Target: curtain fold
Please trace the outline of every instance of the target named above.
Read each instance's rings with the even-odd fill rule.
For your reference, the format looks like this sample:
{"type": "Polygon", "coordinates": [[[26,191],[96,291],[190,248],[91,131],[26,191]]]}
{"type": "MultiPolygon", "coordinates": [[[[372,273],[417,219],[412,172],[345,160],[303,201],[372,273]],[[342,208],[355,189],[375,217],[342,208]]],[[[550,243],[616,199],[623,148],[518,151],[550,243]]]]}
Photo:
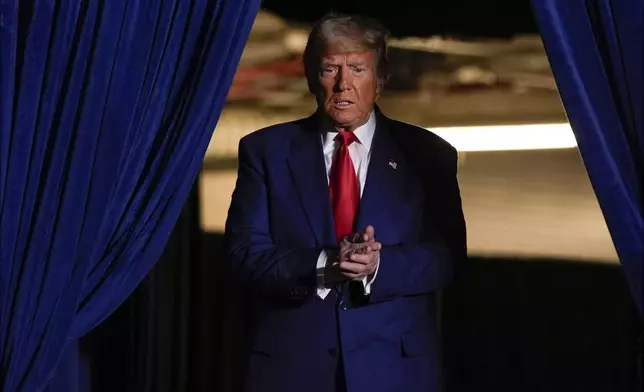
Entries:
{"type": "Polygon", "coordinates": [[[548,56],[559,90],[582,156],[612,237],[640,315],[644,318],[644,66],[644,3],[640,0],[533,0],[533,5],[548,56]]]}
{"type": "MultiPolygon", "coordinates": [[[[138,287],[106,320],[82,338],[79,347],[89,366],[91,378],[91,388],[79,387],[79,391],[105,392],[120,391],[153,392],[160,391],[183,392],[211,391],[216,389],[203,389],[198,381],[200,362],[198,355],[206,349],[207,342],[197,334],[212,307],[205,312],[198,312],[197,301],[201,296],[198,272],[202,264],[213,264],[212,256],[208,259],[201,257],[202,234],[200,226],[199,199],[199,186],[197,182],[193,188],[169,239],[162,256],[138,287]]],[[[73,385],[77,376],[71,372],[63,373],[66,366],[60,365],[50,386],[51,391],[62,391],[53,387],[59,378],[72,379],[62,385],[73,385]]],[[[212,361],[204,363],[208,376],[212,376],[214,366],[212,361]]],[[[213,329],[208,332],[214,334],[213,329]]]]}
{"type": "Polygon", "coordinates": [[[199,0],[21,1],[0,0],[0,205],[0,392],[41,391],[46,387],[66,346],[101,322],[133,291],[161,254],[197,174],[261,0],[199,0]]]}

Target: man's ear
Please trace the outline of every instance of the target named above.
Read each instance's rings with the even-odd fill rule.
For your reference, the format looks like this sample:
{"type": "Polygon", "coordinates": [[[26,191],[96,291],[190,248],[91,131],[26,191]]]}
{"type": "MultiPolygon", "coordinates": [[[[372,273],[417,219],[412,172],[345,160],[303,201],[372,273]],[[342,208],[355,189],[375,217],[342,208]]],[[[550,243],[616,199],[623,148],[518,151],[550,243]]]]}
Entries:
{"type": "Polygon", "coordinates": [[[389,79],[389,75],[384,75],[378,74],[377,78],[376,79],[376,100],[378,99],[384,90],[385,86],[389,79]]]}
{"type": "Polygon", "coordinates": [[[315,96],[317,91],[316,87],[308,78],[307,81],[308,87],[310,94],[315,96]]]}
{"type": "Polygon", "coordinates": [[[313,72],[312,73],[310,69],[305,69],[305,75],[307,82],[308,88],[310,93],[315,96],[318,93],[319,89],[319,82],[317,78],[317,74],[313,72]]]}
{"type": "Polygon", "coordinates": [[[376,82],[376,86],[375,97],[374,101],[376,101],[379,99],[384,87],[384,84],[379,78],[376,82]]]}

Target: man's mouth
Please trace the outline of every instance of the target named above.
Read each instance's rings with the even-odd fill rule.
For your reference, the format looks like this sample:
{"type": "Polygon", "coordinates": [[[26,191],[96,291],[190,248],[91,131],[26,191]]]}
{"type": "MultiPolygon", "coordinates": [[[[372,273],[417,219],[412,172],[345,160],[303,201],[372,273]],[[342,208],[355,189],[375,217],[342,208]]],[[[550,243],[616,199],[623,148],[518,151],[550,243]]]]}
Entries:
{"type": "Polygon", "coordinates": [[[335,100],[333,105],[340,108],[347,107],[353,104],[353,102],[349,100],[335,100]]]}

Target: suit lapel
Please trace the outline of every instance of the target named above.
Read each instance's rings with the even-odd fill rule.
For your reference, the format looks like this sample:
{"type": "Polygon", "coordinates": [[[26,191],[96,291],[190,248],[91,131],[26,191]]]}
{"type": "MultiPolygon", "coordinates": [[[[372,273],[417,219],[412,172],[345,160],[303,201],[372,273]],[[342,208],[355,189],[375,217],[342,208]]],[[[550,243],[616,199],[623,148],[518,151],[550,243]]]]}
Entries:
{"type": "Polygon", "coordinates": [[[391,227],[396,221],[394,207],[400,204],[399,200],[405,181],[407,167],[402,153],[394,139],[388,126],[386,117],[377,110],[377,123],[374,137],[366,182],[361,202],[355,229],[359,233],[368,225],[373,225],[376,229],[384,227],[391,227]]]}
{"type": "Polygon", "coordinates": [[[313,116],[301,123],[302,129],[294,139],[287,161],[290,172],[301,203],[307,216],[309,224],[318,244],[326,247],[335,246],[335,232],[327,178],[320,134],[317,130],[316,123],[313,116]]]}
{"type": "MultiPolygon", "coordinates": [[[[396,206],[400,205],[401,195],[408,179],[409,169],[402,153],[387,123],[387,118],[377,110],[377,123],[373,141],[367,177],[356,220],[355,231],[360,233],[368,224],[378,228],[392,228],[396,221],[396,206]]],[[[321,135],[317,130],[316,120],[312,116],[301,123],[301,129],[298,135],[294,138],[287,161],[291,176],[309,224],[318,244],[324,247],[336,247],[334,222],[322,147],[321,135]]]]}

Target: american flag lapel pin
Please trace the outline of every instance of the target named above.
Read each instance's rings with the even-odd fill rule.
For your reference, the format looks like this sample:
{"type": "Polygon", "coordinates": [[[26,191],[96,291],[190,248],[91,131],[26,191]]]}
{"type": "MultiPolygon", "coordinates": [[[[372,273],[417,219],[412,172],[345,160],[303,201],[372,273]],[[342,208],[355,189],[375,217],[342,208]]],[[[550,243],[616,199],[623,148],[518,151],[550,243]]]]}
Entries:
{"type": "Polygon", "coordinates": [[[389,166],[394,170],[398,169],[397,168],[397,163],[392,159],[390,159],[389,162],[389,166]]]}

